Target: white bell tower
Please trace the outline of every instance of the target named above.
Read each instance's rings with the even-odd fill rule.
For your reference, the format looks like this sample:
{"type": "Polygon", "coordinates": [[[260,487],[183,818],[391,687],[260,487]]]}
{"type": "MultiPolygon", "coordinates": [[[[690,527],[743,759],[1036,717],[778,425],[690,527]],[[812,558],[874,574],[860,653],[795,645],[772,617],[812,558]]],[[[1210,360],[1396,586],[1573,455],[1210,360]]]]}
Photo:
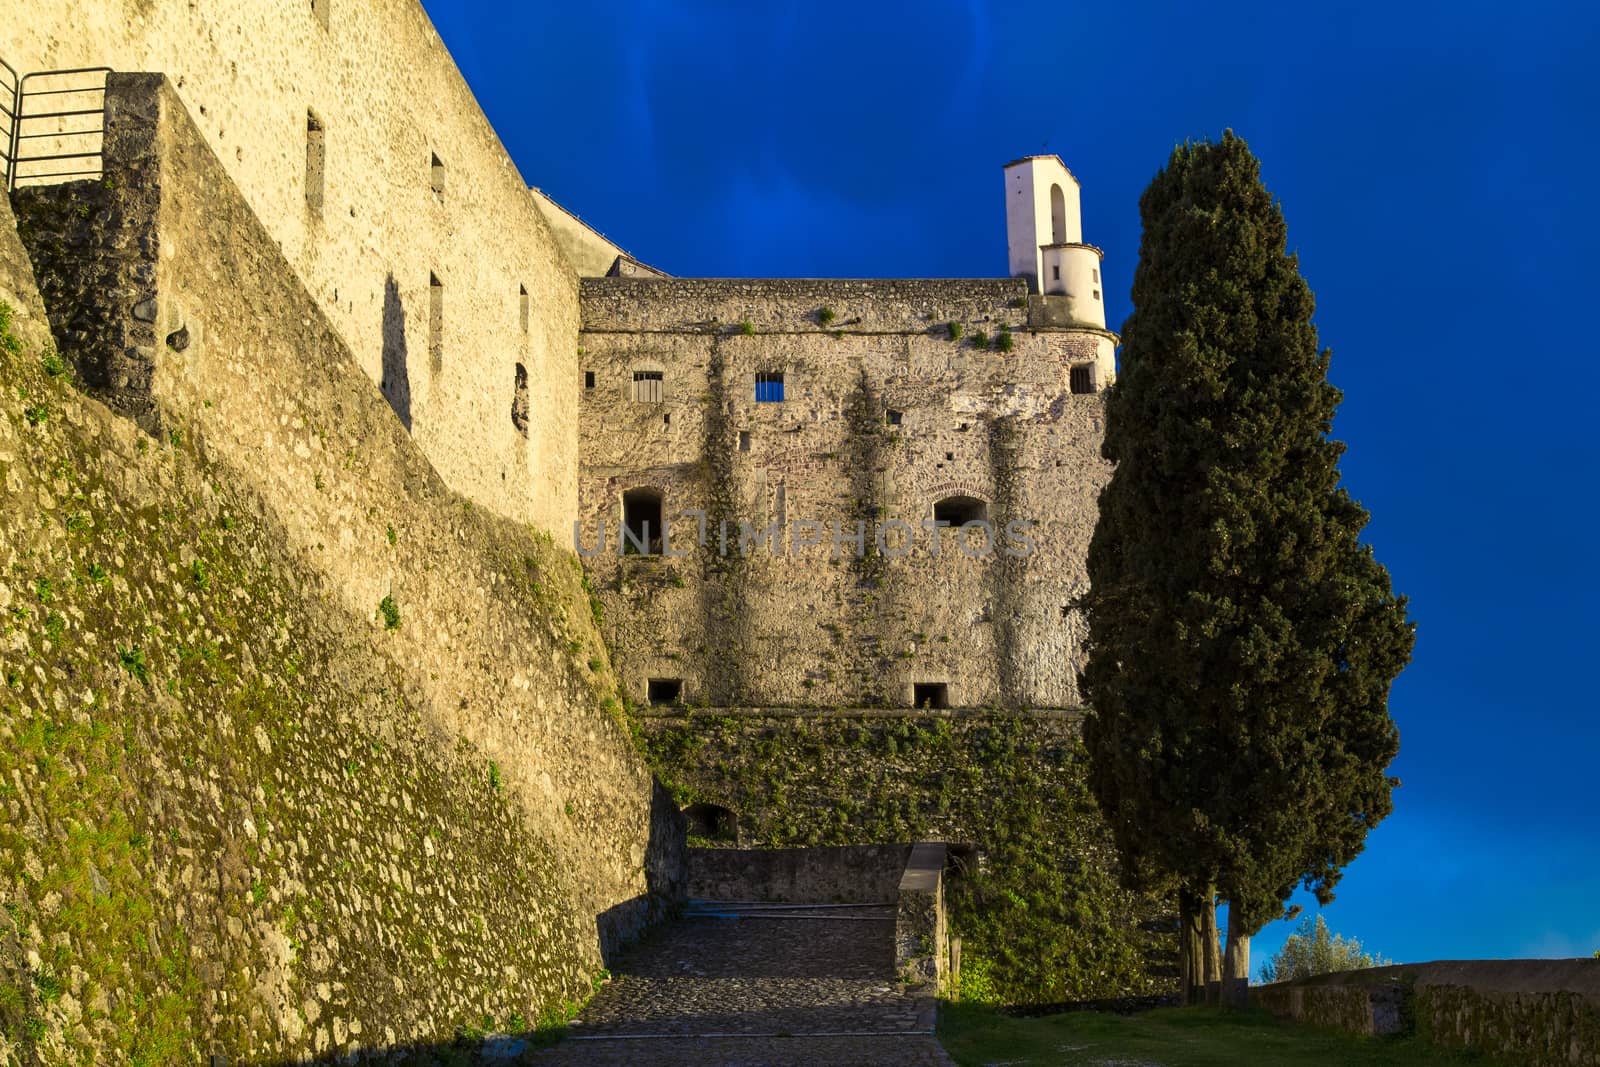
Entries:
{"type": "Polygon", "coordinates": [[[1058,156],[1052,154],[1023,157],[1004,165],[1009,269],[1010,277],[1028,277],[1031,292],[1064,299],[1071,320],[1105,328],[1105,312],[1100,270],[1102,253],[1098,247],[1083,243],[1079,184],[1058,156]]]}

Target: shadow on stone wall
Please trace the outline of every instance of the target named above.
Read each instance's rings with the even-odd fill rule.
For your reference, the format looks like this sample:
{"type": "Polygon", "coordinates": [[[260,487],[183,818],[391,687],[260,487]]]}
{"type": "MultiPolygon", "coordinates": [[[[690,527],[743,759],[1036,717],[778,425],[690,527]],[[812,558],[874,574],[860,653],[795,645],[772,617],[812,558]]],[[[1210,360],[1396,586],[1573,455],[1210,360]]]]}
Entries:
{"type": "Polygon", "coordinates": [[[652,927],[675,916],[685,899],[687,880],[687,821],[667,789],[657,779],[653,783],[650,817],[650,833],[644,861],[646,892],[612,906],[596,916],[596,926],[603,962],[608,969],[614,969],[624,951],[652,927]]]}
{"type": "Polygon", "coordinates": [[[395,278],[391,273],[385,280],[382,314],[382,363],[381,390],[384,396],[409,433],[412,428],[411,397],[405,329],[405,314],[395,278]]]}

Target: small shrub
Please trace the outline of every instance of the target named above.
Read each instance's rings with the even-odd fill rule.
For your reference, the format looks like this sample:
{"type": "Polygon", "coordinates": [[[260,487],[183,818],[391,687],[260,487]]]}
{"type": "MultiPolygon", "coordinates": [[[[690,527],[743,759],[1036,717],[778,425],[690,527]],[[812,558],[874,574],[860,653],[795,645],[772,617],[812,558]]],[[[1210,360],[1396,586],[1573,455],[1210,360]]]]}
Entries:
{"type": "Polygon", "coordinates": [[[391,524],[387,526],[386,534],[388,542],[391,546],[397,545],[397,532],[394,526],[391,524]]]}
{"type": "Polygon", "coordinates": [[[383,598],[378,609],[384,620],[385,628],[389,630],[397,630],[400,625],[400,613],[392,595],[383,598]]]}
{"type": "Polygon", "coordinates": [[[64,359],[54,348],[49,348],[41,358],[41,364],[46,374],[53,379],[67,375],[68,367],[64,359]]]}
{"type": "Polygon", "coordinates": [[[36,403],[25,408],[24,414],[30,426],[37,426],[44,422],[48,421],[49,409],[42,403],[36,403]]]}
{"type": "Polygon", "coordinates": [[[497,793],[501,792],[503,788],[503,775],[496,761],[490,760],[488,766],[488,772],[489,782],[492,790],[497,793]]]}
{"type": "Polygon", "coordinates": [[[818,310],[817,315],[819,323],[823,326],[827,326],[836,320],[836,315],[832,307],[824,306],[818,310]]]}
{"type": "Polygon", "coordinates": [[[203,591],[208,591],[210,587],[208,571],[204,562],[196,558],[191,565],[191,577],[196,587],[203,591]]]}
{"type": "Polygon", "coordinates": [[[145,661],[144,651],[139,647],[118,650],[120,664],[125,671],[131,675],[142,684],[148,684],[148,671],[145,661]]]}
{"type": "Polygon", "coordinates": [[[1008,327],[1002,327],[995,341],[995,348],[1001,352],[1009,352],[1013,350],[1015,346],[1013,335],[1008,327]]]}
{"type": "Polygon", "coordinates": [[[748,320],[743,320],[738,327],[740,335],[747,336],[754,336],[756,333],[756,329],[753,323],[748,320]]]}
{"type": "Polygon", "coordinates": [[[971,338],[973,346],[978,349],[985,350],[989,347],[989,338],[987,332],[982,330],[978,330],[973,333],[971,338]]]}
{"type": "Polygon", "coordinates": [[[963,327],[961,323],[955,321],[947,322],[947,330],[950,341],[959,341],[963,335],[963,327]]]}

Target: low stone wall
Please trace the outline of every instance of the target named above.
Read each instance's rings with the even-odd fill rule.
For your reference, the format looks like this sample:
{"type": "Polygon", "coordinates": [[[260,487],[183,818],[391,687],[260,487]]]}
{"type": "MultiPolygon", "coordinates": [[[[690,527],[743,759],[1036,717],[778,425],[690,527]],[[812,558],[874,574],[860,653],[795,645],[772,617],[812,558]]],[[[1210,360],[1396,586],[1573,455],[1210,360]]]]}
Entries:
{"type": "Polygon", "coordinates": [[[1441,961],[1347,972],[1252,988],[1252,1002],[1278,1015],[1366,1034],[1414,1032],[1435,1044],[1515,1058],[1534,1067],[1600,1066],[1600,959],[1441,961]]]}
{"type": "Polygon", "coordinates": [[[894,903],[912,846],[903,844],[814,848],[746,849],[688,849],[687,872],[687,894],[693,898],[729,901],[752,901],[798,903],[894,903]]]}

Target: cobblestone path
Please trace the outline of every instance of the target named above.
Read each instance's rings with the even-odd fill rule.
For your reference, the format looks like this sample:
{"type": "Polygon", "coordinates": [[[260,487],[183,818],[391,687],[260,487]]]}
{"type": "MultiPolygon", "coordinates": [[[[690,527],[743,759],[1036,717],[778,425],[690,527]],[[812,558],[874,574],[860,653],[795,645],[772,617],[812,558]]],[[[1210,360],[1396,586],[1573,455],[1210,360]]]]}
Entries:
{"type": "Polygon", "coordinates": [[[933,1037],[933,1002],[898,982],[894,975],[894,908],[874,905],[812,906],[694,902],[685,917],[633,949],[616,967],[614,977],[574,1022],[564,1042],[532,1058],[533,1063],[705,1067],[947,1066],[951,1063],[933,1037]]]}

